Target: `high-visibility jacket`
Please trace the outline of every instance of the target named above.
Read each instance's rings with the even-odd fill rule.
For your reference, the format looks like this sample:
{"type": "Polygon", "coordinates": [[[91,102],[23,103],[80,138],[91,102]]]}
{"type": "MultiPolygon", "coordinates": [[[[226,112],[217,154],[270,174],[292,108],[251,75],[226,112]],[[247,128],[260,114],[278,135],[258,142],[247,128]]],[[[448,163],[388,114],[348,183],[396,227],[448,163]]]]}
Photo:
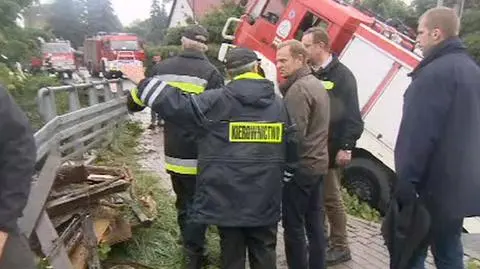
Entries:
{"type": "MultiPolygon", "coordinates": [[[[208,60],[203,53],[192,50],[186,50],[177,56],[164,60],[153,67],[151,74],[161,80],[175,87],[188,94],[199,94],[206,90],[221,88],[224,84],[224,79],[219,72],[208,60]]],[[[166,168],[168,172],[183,175],[197,175],[197,147],[194,134],[182,125],[174,124],[168,120],[165,121],[164,130],[165,154],[166,168]]]]}
{"type": "Polygon", "coordinates": [[[275,224],[280,220],[281,191],[284,175],[288,176],[295,173],[295,165],[298,159],[295,128],[291,122],[282,98],[275,94],[273,83],[254,73],[247,73],[237,77],[220,90],[209,91],[199,95],[183,95],[179,90],[156,78],[146,79],[139,86],[138,90],[132,92],[130,107],[132,111],[147,105],[163,118],[177,124],[190,126],[196,133],[199,148],[197,184],[195,198],[192,209],[192,221],[208,224],[230,227],[255,227],[275,224]]]}

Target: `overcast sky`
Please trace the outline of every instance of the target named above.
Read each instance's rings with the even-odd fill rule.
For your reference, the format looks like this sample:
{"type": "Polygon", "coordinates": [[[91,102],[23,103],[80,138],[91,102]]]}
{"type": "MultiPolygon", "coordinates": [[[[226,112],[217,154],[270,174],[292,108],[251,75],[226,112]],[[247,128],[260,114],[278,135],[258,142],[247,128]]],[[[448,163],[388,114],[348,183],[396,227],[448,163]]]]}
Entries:
{"type": "MultiPolygon", "coordinates": [[[[145,19],[149,17],[150,6],[151,4],[151,0],[111,0],[111,1],[116,13],[124,26],[127,26],[134,21],[139,19],[141,20],[145,19]]],[[[54,0],[41,0],[42,3],[52,2],[54,0]]],[[[168,12],[170,5],[167,5],[168,12]]]]}
{"type": "MultiPolygon", "coordinates": [[[[139,19],[141,20],[145,19],[149,17],[149,13],[151,2],[151,0],[111,0],[116,13],[124,26],[127,26],[134,21],[139,19]]],[[[54,0],[41,0],[42,3],[52,2],[54,0]]],[[[167,7],[167,11],[169,12],[171,7],[170,3],[167,7]]],[[[402,0],[408,4],[412,1],[410,0],[402,0]]]]}

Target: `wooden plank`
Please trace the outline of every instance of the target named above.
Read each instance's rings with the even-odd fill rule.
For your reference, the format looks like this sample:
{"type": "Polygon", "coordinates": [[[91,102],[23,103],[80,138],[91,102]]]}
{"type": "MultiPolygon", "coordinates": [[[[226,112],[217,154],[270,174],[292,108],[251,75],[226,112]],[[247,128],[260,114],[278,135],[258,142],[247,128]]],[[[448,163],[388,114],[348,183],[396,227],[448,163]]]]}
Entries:
{"type": "Polygon", "coordinates": [[[57,199],[47,202],[47,210],[51,216],[56,216],[66,213],[81,207],[88,206],[98,200],[108,195],[116,193],[125,191],[130,185],[129,181],[123,180],[119,180],[115,181],[111,181],[90,186],[88,189],[75,192],[68,196],[61,197],[57,199]]]}
{"type": "Polygon", "coordinates": [[[43,211],[38,221],[38,224],[35,231],[41,246],[42,251],[44,255],[48,257],[49,262],[53,269],[72,269],[72,265],[65,248],[62,243],[56,245],[58,238],[59,240],[58,234],[45,211],[43,211]]]}
{"type": "Polygon", "coordinates": [[[41,171],[38,179],[36,183],[32,187],[26,207],[24,208],[23,215],[19,220],[18,224],[21,231],[29,238],[35,226],[37,221],[40,216],[46,202],[52,186],[53,186],[55,176],[61,160],[58,150],[53,150],[48,157],[44,166],[41,171]]]}

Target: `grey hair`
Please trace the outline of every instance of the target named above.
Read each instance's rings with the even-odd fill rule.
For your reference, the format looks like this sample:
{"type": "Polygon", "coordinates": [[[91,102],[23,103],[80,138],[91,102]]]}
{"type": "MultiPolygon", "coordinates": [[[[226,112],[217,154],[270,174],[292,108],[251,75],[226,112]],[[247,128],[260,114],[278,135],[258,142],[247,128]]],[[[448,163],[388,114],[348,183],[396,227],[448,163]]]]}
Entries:
{"type": "Polygon", "coordinates": [[[252,62],[242,66],[236,68],[230,69],[227,68],[228,73],[233,77],[235,77],[243,74],[248,72],[252,72],[257,64],[257,61],[253,61],[255,62],[252,62]]]}
{"type": "Polygon", "coordinates": [[[208,46],[207,45],[197,41],[190,39],[186,37],[182,36],[181,41],[182,45],[184,49],[193,49],[198,51],[205,52],[208,50],[208,46]]]}

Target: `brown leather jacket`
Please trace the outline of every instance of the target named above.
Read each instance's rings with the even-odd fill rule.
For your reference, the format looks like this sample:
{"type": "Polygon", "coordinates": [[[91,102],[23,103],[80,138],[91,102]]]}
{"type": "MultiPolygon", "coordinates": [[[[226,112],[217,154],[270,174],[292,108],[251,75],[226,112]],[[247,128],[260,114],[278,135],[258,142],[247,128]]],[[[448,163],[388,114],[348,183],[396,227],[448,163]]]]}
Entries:
{"type": "Polygon", "coordinates": [[[284,83],[281,88],[287,108],[292,118],[295,122],[298,131],[297,133],[299,144],[299,168],[314,175],[323,175],[327,174],[329,161],[328,150],[328,134],[330,115],[329,99],[328,94],[319,80],[313,75],[308,67],[299,70],[284,83]]]}

